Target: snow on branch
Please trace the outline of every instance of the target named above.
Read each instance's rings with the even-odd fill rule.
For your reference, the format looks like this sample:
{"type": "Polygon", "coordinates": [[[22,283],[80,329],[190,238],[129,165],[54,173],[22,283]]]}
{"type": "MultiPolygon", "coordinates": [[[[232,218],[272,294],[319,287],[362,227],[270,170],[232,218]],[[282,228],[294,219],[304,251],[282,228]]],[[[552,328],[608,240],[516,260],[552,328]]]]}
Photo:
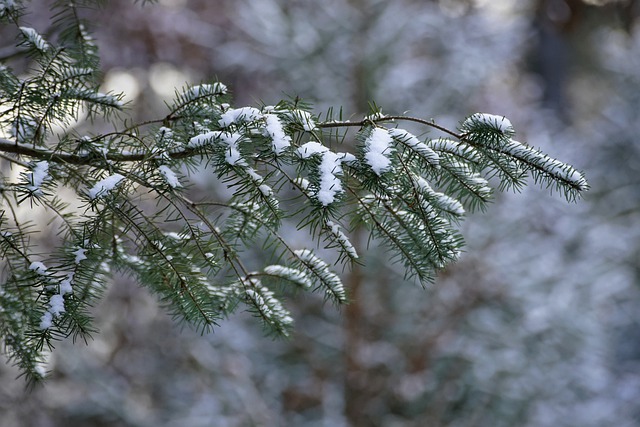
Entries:
{"type": "MultiPolygon", "coordinates": [[[[275,106],[233,107],[226,103],[227,86],[218,82],[190,86],[177,93],[165,116],[137,124],[109,113],[123,108],[120,96],[100,93],[92,76],[98,71],[89,63],[78,64],[62,55],[42,69],[37,93],[8,68],[3,68],[0,82],[3,122],[9,132],[0,141],[0,158],[24,169],[16,183],[9,174],[3,175],[2,190],[37,196],[38,206],[59,220],[46,225],[58,227],[62,242],[51,258],[62,261],[49,267],[32,259],[33,228],[40,232],[45,226],[19,216],[17,206],[27,198],[4,198],[11,208],[0,212],[0,247],[12,273],[5,278],[12,283],[2,289],[39,289],[30,296],[12,299],[16,312],[31,313],[13,336],[15,358],[23,357],[17,349],[34,345],[31,336],[48,342],[59,334],[87,334],[90,317],[84,310],[98,298],[112,271],[130,271],[179,318],[206,330],[244,304],[272,332],[286,336],[294,322],[274,286],[287,281],[302,290],[318,290],[337,304],[347,303],[347,291],[332,265],[346,261],[366,263],[366,252],[357,247],[359,241],[380,243],[389,249],[391,262],[403,264],[406,277],[429,283],[440,269],[457,259],[464,242],[457,228],[466,211],[485,207],[493,194],[488,178],[519,180],[522,169],[576,197],[589,188],[584,176],[572,167],[513,139],[513,124],[503,116],[480,113],[469,116],[456,131],[419,117],[371,114],[354,121],[333,120],[329,112],[324,121],[301,101],[282,101],[275,106]],[[113,122],[113,130],[81,137],[70,123],[81,106],[113,122]],[[402,128],[404,122],[429,128],[447,136],[420,139],[402,128]],[[294,249],[298,231],[307,233],[322,250],[294,249]],[[352,232],[365,225],[368,237],[351,242],[342,225],[352,232]],[[202,176],[216,183],[215,191],[201,191],[202,176]],[[108,196],[128,182],[132,184],[115,199],[108,196]],[[248,267],[261,259],[267,266],[252,272],[248,267]],[[65,200],[66,193],[52,190],[63,187],[76,193],[65,200]],[[77,199],[91,201],[78,209],[77,199]]],[[[48,60],[56,50],[31,28],[21,26],[19,39],[32,46],[29,53],[48,60]]],[[[34,375],[38,374],[31,355],[19,365],[34,375]]]]}
{"type": "Polygon", "coordinates": [[[390,157],[394,150],[392,146],[392,142],[393,140],[389,132],[385,129],[375,127],[365,140],[365,152],[364,157],[366,162],[377,176],[390,170],[392,163],[390,157]]]}
{"type": "Polygon", "coordinates": [[[500,151],[522,162],[527,168],[532,170],[536,174],[546,176],[558,182],[564,183],[569,186],[577,193],[587,191],[589,187],[584,175],[571,166],[551,157],[536,149],[512,139],[502,147],[500,151]]]}
{"type": "Polygon", "coordinates": [[[307,270],[309,276],[313,282],[317,283],[320,288],[324,290],[326,296],[337,303],[342,303],[346,302],[346,293],[342,282],[338,275],[331,271],[328,264],[314,254],[311,250],[305,249],[293,251],[297,258],[302,269],[307,270]]]}
{"type": "Polygon", "coordinates": [[[111,192],[115,188],[125,179],[123,175],[116,173],[97,182],[92,188],[88,190],[88,194],[89,198],[93,200],[105,196],[111,192]]]}
{"type": "Polygon", "coordinates": [[[50,47],[49,43],[47,43],[41,35],[34,29],[30,27],[20,27],[21,32],[28,43],[38,50],[42,52],[46,52],[50,47]]]}

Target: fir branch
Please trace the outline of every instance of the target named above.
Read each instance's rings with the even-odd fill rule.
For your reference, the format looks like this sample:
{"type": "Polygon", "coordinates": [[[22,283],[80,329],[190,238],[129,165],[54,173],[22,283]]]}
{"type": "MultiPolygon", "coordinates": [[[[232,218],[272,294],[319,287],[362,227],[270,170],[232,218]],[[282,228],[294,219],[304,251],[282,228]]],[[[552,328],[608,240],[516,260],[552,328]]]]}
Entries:
{"type": "Polygon", "coordinates": [[[207,330],[243,303],[258,317],[269,332],[288,335],[293,319],[270,287],[284,281],[303,289],[319,290],[339,305],[347,302],[347,291],[331,265],[309,249],[295,249],[282,224],[287,220],[310,232],[314,241],[338,252],[337,262],[362,262],[341,225],[366,224],[370,239],[378,239],[389,249],[392,261],[403,263],[406,275],[424,283],[432,281],[437,271],[456,259],[464,241],[456,227],[466,211],[463,206],[484,208],[492,194],[486,178],[497,177],[500,189],[523,186],[526,172],[537,182],[556,187],[572,200],[589,188],[583,175],[571,167],[513,139],[514,129],[505,117],[477,113],[464,120],[456,131],[429,120],[403,115],[383,115],[374,104],[373,113],[358,121],[334,120],[330,109],[322,122],[302,100],[283,100],[274,107],[231,107],[227,102],[227,87],[217,81],[179,89],[165,116],[137,123],[127,119],[119,96],[98,92],[98,55],[80,9],[98,4],[93,0],[56,1],[48,42],[38,32],[19,23],[21,8],[3,8],[0,18],[14,22],[20,51],[28,52],[33,65],[26,78],[0,66],[0,101],[6,106],[0,113],[1,126],[8,136],[0,138],[0,158],[19,168],[20,179],[2,174],[1,192],[4,211],[0,212],[0,248],[7,273],[0,294],[0,336],[7,344],[7,354],[32,378],[39,378],[46,351],[57,338],[71,335],[86,338],[95,330],[86,306],[97,300],[106,285],[107,266],[136,273],[139,282],[149,287],[175,317],[207,330]],[[39,264],[34,235],[43,226],[22,217],[17,205],[26,201],[50,214],[61,244],[39,264]],[[187,197],[189,176],[202,168],[233,190],[231,197],[195,202],[187,197]],[[85,107],[89,118],[100,117],[112,122],[113,131],[80,138],[69,126],[85,107]],[[442,133],[446,138],[421,140],[397,126],[398,121],[414,123],[442,133]],[[270,265],[251,271],[245,253],[260,242],[270,265]],[[84,213],[56,194],[63,186],[84,204],[84,213]],[[335,146],[345,146],[356,127],[354,152],[339,152],[335,146]]]}
{"type": "Polygon", "coordinates": [[[372,123],[376,124],[399,121],[406,121],[418,123],[439,130],[444,133],[448,134],[460,140],[464,137],[463,136],[445,127],[438,124],[433,120],[427,120],[411,116],[391,115],[383,115],[385,116],[364,119],[360,121],[332,121],[317,123],[317,127],[322,128],[363,127],[372,123]]]}

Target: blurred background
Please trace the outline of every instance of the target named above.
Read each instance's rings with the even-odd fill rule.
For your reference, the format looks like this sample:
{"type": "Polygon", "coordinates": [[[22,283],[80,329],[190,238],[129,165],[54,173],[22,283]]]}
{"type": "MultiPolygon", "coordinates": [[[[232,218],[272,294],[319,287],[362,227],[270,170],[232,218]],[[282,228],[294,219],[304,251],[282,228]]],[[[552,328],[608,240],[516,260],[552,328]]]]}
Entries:
{"type": "MultiPolygon", "coordinates": [[[[0,427],[99,426],[332,426],[451,426],[622,427],[640,426],[640,97],[640,0],[395,0],[160,0],[158,5],[141,7],[128,0],[111,0],[100,11],[88,12],[103,61],[105,90],[125,91],[136,120],[161,117],[175,87],[216,78],[231,87],[235,105],[273,104],[291,95],[313,102],[317,111],[343,106],[345,116],[361,117],[373,100],[387,113],[407,113],[452,126],[474,111],[508,116],[521,139],[584,171],[592,187],[585,199],[571,205],[549,190],[531,185],[520,194],[500,193],[486,213],[471,214],[462,225],[468,246],[462,260],[441,273],[436,283],[426,289],[402,280],[402,274],[383,251],[359,245],[367,267],[342,274],[354,302],[340,309],[323,303],[321,296],[299,295],[287,302],[297,322],[293,339],[271,341],[249,315],[239,313],[206,337],[174,324],[146,291],[125,278],[116,281],[95,311],[101,333],[88,343],[61,342],[50,360],[51,377],[46,386],[29,393],[13,367],[0,363],[0,427]]],[[[32,1],[31,26],[46,34],[48,14],[47,1],[32,1]]],[[[199,176],[194,179],[201,190],[218,186],[213,177],[199,176]]]]}

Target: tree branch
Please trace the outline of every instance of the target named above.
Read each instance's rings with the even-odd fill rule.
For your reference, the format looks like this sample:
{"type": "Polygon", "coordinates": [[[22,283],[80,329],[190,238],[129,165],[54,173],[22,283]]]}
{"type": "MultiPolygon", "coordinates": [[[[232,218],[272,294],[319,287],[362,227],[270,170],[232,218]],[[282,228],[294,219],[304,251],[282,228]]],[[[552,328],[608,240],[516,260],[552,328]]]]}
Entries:
{"type": "Polygon", "coordinates": [[[460,140],[464,140],[464,136],[437,124],[435,122],[418,118],[409,116],[384,116],[379,118],[369,119],[365,119],[356,122],[348,121],[331,121],[317,124],[317,127],[322,128],[347,127],[361,127],[371,123],[376,123],[392,122],[397,120],[402,121],[409,121],[419,123],[434,128],[452,136],[460,140]]]}
{"type": "MultiPolygon", "coordinates": [[[[17,154],[31,157],[37,159],[77,165],[91,165],[99,161],[105,160],[119,162],[138,162],[148,158],[148,153],[134,153],[130,154],[112,153],[104,154],[97,152],[89,152],[85,154],[76,154],[55,152],[50,150],[33,148],[32,146],[23,145],[7,139],[0,138],[0,152],[17,154]]],[[[198,150],[195,148],[186,148],[179,151],[167,153],[171,158],[176,159],[187,158],[194,155],[198,150]]]]}
{"type": "MultiPolygon", "coordinates": [[[[0,138],[0,152],[17,154],[31,157],[37,159],[77,165],[92,165],[99,161],[132,162],[138,162],[148,158],[148,153],[133,153],[129,154],[113,153],[104,154],[96,152],[89,152],[85,154],[77,154],[56,152],[49,150],[36,148],[22,144],[18,144],[14,141],[2,138],[0,138]]],[[[316,124],[320,128],[351,127],[361,127],[371,123],[377,123],[392,122],[398,120],[414,122],[434,128],[450,135],[460,140],[464,140],[464,136],[450,130],[431,121],[409,116],[385,116],[380,118],[370,119],[365,119],[357,122],[345,121],[332,121],[316,124]]],[[[195,148],[185,148],[178,151],[166,153],[173,159],[179,159],[191,157],[199,151],[195,148]]],[[[153,120],[144,123],[141,125],[163,122],[168,119],[153,120]]],[[[139,126],[140,125],[132,126],[126,129],[131,129],[139,126]]]]}

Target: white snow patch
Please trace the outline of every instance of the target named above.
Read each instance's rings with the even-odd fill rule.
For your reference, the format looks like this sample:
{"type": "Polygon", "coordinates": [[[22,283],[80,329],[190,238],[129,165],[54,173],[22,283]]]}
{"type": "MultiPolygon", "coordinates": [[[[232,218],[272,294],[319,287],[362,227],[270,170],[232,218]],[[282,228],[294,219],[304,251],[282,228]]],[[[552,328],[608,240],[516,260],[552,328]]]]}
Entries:
{"type": "Polygon", "coordinates": [[[49,47],[49,45],[35,29],[28,27],[20,27],[20,29],[23,34],[38,50],[43,51],[47,50],[49,47]]]}
{"type": "Polygon", "coordinates": [[[35,261],[30,264],[29,269],[40,275],[45,275],[47,268],[44,263],[37,261],[35,261]]]}
{"type": "Polygon", "coordinates": [[[39,327],[41,330],[45,330],[50,328],[52,325],[52,321],[53,317],[51,312],[47,311],[46,311],[41,318],[41,323],[40,321],[39,327]]]}
{"type": "Polygon", "coordinates": [[[350,157],[348,153],[335,153],[329,150],[327,147],[316,141],[311,141],[304,144],[297,149],[297,153],[303,158],[308,158],[316,154],[321,155],[322,159],[318,169],[320,176],[320,186],[316,195],[317,200],[326,206],[334,202],[337,195],[343,191],[342,184],[339,176],[342,175],[342,162],[350,157]]]}
{"type": "Polygon", "coordinates": [[[273,194],[273,189],[269,186],[265,184],[261,184],[258,188],[265,197],[271,197],[273,194]]]}
{"type": "Polygon", "coordinates": [[[403,129],[397,128],[387,129],[390,135],[420,155],[431,165],[437,168],[439,167],[439,155],[425,144],[419,140],[416,136],[403,129]]]}
{"type": "Polygon", "coordinates": [[[307,158],[315,154],[324,153],[330,150],[327,147],[316,141],[311,141],[304,144],[297,149],[298,154],[303,158],[307,158]]]}
{"type": "Polygon", "coordinates": [[[86,256],[85,254],[87,250],[88,249],[82,248],[78,248],[76,251],[72,252],[75,256],[75,263],[78,264],[82,261],[88,258],[86,256]]]}
{"type": "Polygon", "coordinates": [[[301,123],[305,131],[311,131],[316,129],[316,124],[312,117],[311,113],[303,110],[293,110],[292,113],[294,118],[297,122],[301,123]]]}
{"type": "Polygon", "coordinates": [[[88,194],[91,200],[101,197],[107,194],[115,188],[125,177],[120,174],[116,173],[103,179],[97,183],[89,190],[88,194]]]}
{"type": "Polygon", "coordinates": [[[227,86],[221,83],[217,82],[212,84],[203,84],[194,86],[189,89],[185,94],[191,99],[193,99],[201,96],[216,95],[222,95],[227,93],[227,86]]]}
{"type": "Polygon", "coordinates": [[[243,159],[241,154],[238,148],[238,142],[241,138],[241,135],[237,133],[231,133],[231,134],[222,132],[220,135],[220,140],[229,147],[226,151],[225,156],[226,162],[231,165],[243,166],[247,166],[247,162],[243,159]]]}
{"type": "Polygon", "coordinates": [[[533,163],[550,175],[556,178],[569,183],[581,191],[586,191],[588,188],[588,184],[584,175],[576,170],[571,166],[548,156],[532,147],[526,145],[518,141],[512,139],[504,147],[504,152],[518,159],[533,163]]]}
{"type": "Polygon", "coordinates": [[[249,167],[246,170],[249,175],[253,180],[253,181],[258,183],[262,182],[263,178],[263,177],[256,172],[253,168],[249,167]]]}
{"type": "Polygon", "coordinates": [[[336,196],[343,191],[341,181],[338,176],[342,174],[341,159],[337,154],[327,150],[327,151],[322,154],[322,160],[319,167],[320,177],[320,187],[315,197],[325,206],[327,206],[335,201],[336,196]]]}
{"type": "Polygon", "coordinates": [[[64,297],[62,293],[51,296],[49,300],[48,307],[47,311],[43,315],[40,322],[39,326],[41,330],[49,329],[52,325],[53,318],[57,317],[66,311],[64,297]]]}
{"type": "Polygon", "coordinates": [[[234,123],[241,122],[249,122],[257,120],[263,117],[262,113],[259,109],[252,107],[243,107],[236,109],[230,109],[223,113],[219,121],[218,122],[221,127],[227,127],[234,123]]]}
{"type": "Polygon", "coordinates": [[[243,159],[238,147],[238,143],[242,137],[239,133],[235,133],[223,131],[211,131],[192,137],[187,145],[190,147],[197,147],[210,144],[215,141],[219,141],[226,145],[228,148],[225,154],[225,158],[226,162],[232,165],[247,166],[247,162],[243,159]]]}
{"type": "Polygon", "coordinates": [[[266,114],[264,115],[266,126],[265,132],[272,140],[272,146],[273,150],[276,155],[280,155],[287,146],[288,148],[291,144],[291,137],[285,134],[283,126],[280,120],[277,115],[273,114],[266,114]]]}
{"type": "Polygon", "coordinates": [[[302,177],[298,177],[294,179],[294,183],[303,191],[305,191],[309,189],[310,183],[306,178],[302,177]]]}
{"type": "Polygon", "coordinates": [[[392,145],[393,139],[387,130],[380,128],[374,128],[365,141],[365,147],[366,151],[365,155],[365,159],[367,163],[378,176],[387,171],[391,168],[391,160],[388,156],[392,153],[393,149],[392,145]]]}
{"type": "Polygon", "coordinates": [[[339,225],[334,222],[330,220],[326,222],[327,227],[331,230],[331,232],[342,247],[348,254],[352,258],[356,259],[359,257],[355,249],[351,243],[348,238],[341,229],[339,225]]]}
{"type": "Polygon", "coordinates": [[[158,167],[159,172],[163,175],[164,180],[166,181],[169,186],[173,188],[180,187],[181,185],[177,176],[169,167],[165,165],[162,165],[158,167]]]}
{"type": "Polygon", "coordinates": [[[300,285],[306,289],[310,288],[312,285],[311,281],[307,275],[301,271],[296,269],[287,267],[280,265],[270,265],[264,268],[264,272],[267,274],[284,278],[300,285]]]}
{"type": "Polygon", "coordinates": [[[67,278],[66,278],[60,283],[59,287],[59,291],[60,295],[64,295],[69,293],[73,293],[72,282],[74,277],[74,273],[68,273],[67,278]]]}
{"type": "Polygon", "coordinates": [[[59,294],[55,294],[57,295],[52,295],[49,302],[49,307],[50,305],[49,311],[52,315],[58,317],[61,313],[65,312],[64,301],[64,297],[59,294]]]}
{"type": "Polygon", "coordinates": [[[351,165],[357,163],[357,159],[353,154],[349,153],[338,152],[337,154],[341,160],[342,163],[345,163],[351,165]]]}
{"type": "Polygon", "coordinates": [[[484,113],[475,113],[465,120],[464,124],[462,125],[470,128],[473,127],[474,123],[480,123],[488,125],[493,127],[499,130],[504,133],[508,131],[513,132],[513,127],[511,122],[507,118],[503,116],[495,115],[484,113]]]}
{"type": "Polygon", "coordinates": [[[220,137],[221,132],[217,131],[212,132],[208,132],[201,134],[195,136],[191,138],[187,145],[192,148],[200,147],[206,145],[210,144],[212,142],[216,139],[220,137]]]}
{"type": "Polygon", "coordinates": [[[251,167],[247,167],[246,171],[252,179],[258,186],[259,191],[266,197],[271,197],[274,193],[272,188],[268,184],[263,184],[264,178],[260,175],[251,167]]]}
{"type": "Polygon", "coordinates": [[[163,139],[170,139],[173,137],[173,133],[172,129],[163,126],[158,129],[158,133],[157,134],[158,138],[163,139]]]}
{"type": "Polygon", "coordinates": [[[32,192],[38,194],[42,194],[41,188],[42,184],[50,177],[49,172],[49,163],[46,161],[38,161],[35,165],[32,171],[28,173],[28,180],[30,184],[26,187],[32,192]]]}
{"type": "Polygon", "coordinates": [[[437,207],[450,213],[457,216],[463,216],[465,213],[465,209],[460,201],[443,193],[435,191],[423,177],[418,177],[415,181],[418,186],[437,207]]]}

